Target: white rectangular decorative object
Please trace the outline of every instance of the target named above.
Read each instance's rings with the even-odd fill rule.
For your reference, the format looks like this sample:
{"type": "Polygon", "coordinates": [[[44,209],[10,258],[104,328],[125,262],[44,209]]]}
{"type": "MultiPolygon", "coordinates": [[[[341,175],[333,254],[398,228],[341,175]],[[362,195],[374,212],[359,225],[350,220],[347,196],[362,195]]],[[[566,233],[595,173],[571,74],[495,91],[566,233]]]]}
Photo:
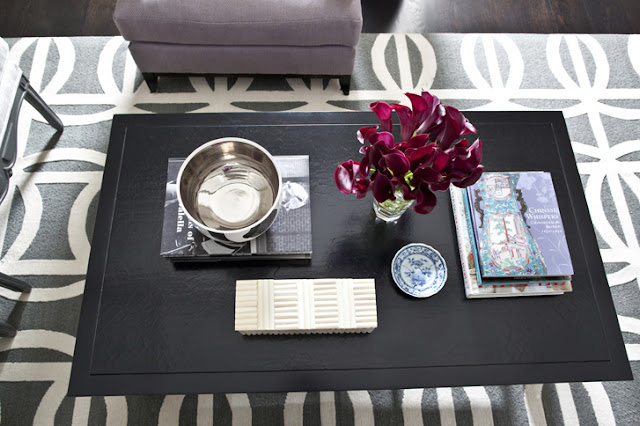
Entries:
{"type": "Polygon", "coordinates": [[[342,279],[240,280],[236,282],[235,330],[246,335],[265,334],[332,333],[371,333],[377,326],[377,312],[374,279],[349,279],[342,279]]]}

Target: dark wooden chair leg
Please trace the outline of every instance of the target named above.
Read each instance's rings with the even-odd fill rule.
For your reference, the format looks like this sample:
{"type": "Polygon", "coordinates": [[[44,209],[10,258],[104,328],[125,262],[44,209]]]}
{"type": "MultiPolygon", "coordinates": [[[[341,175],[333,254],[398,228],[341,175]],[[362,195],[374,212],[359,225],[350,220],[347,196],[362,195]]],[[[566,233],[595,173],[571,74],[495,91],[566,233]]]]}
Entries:
{"type": "Polygon", "coordinates": [[[10,175],[8,170],[0,170],[0,203],[2,203],[8,192],[10,175]]]}
{"type": "MultiPolygon", "coordinates": [[[[6,171],[6,178],[8,179],[11,175],[11,169],[15,163],[17,156],[17,125],[19,113],[25,93],[22,89],[22,87],[19,87],[15,97],[5,132],[0,154],[2,159],[2,166],[6,171]]],[[[3,201],[4,195],[0,200],[3,201]]]]}
{"type": "Polygon", "coordinates": [[[142,75],[145,81],[149,88],[150,92],[154,93],[157,91],[158,81],[158,75],[154,73],[142,73],[142,75]]]}
{"type": "Polygon", "coordinates": [[[25,282],[16,278],[0,273],[0,285],[1,285],[12,290],[21,292],[25,293],[29,293],[32,287],[25,282]]]}
{"type": "Polygon", "coordinates": [[[16,334],[16,329],[8,323],[0,321],[0,336],[5,337],[14,337],[16,334]]]}
{"type": "MultiPolygon", "coordinates": [[[[25,293],[29,293],[32,287],[28,284],[21,280],[12,277],[2,273],[0,273],[0,285],[9,289],[25,293]]],[[[14,337],[16,334],[16,329],[12,326],[4,321],[0,321],[0,336],[5,337],[14,337]]]]}
{"type": "Polygon", "coordinates": [[[348,95],[350,90],[351,76],[352,75],[341,75],[343,76],[339,76],[339,81],[340,87],[344,95],[348,95]]]}
{"type": "Polygon", "coordinates": [[[62,121],[44,101],[40,96],[30,85],[27,79],[23,75],[21,82],[25,91],[25,99],[46,119],[49,124],[59,131],[63,131],[64,127],[62,121]]]}

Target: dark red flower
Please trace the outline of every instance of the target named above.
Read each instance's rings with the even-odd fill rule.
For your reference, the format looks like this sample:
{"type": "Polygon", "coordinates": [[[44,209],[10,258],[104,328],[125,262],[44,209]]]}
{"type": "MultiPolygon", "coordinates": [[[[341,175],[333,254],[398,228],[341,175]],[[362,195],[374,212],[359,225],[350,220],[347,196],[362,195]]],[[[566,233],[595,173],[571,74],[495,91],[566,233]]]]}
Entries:
{"type": "Polygon", "coordinates": [[[417,133],[420,134],[429,133],[433,127],[439,124],[446,111],[437,97],[432,95],[427,92],[422,92],[421,96],[414,94],[406,93],[412,104],[414,118],[417,124],[417,133]]]}
{"type": "Polygon", "coordinates": [[[384,102],[375,102],[370,105],[370,109],[375,113],[379,120],[381,125],[380,129],[384,132],[390,132],[392,129],[392,120],[391,115],[393,110],[391,106],[384,102]]]}
{"type": "Polygon", "coordinates": [[[435,184],[439,182],[443,179],[443,175],[437,171],[432,167],[425,167],[424,166],[417,169],[413,174],[413,179],[412,183],[416,186],[423,183],[430,184],[435,184]]]}
{"type": "Polygon", "coordinates": [[[381,203],[387,200],[395,200],[394,189],[392,184],[390,178],[381,173],[374,172],[373,180],[371,185],[374,198],[381,203]]]}
{"type": "Polygon", "coordinates": [[[367,192],[368,192],[371,181],[367,178],[363,178],[365,179],[357,179],[355,182],[355,192],[357,199],[361,199],[365,197],[367,192]]]}
{"type": "Polygon", "coordinates": [[[369,162],[370,164],[370,152],[373,148],[370,146],[364,146],[360,148],[360,152],[363,156],[359,165],[359,173],[358,173],[361,178],[365,178],[369,175],[370,171],[369,162]]]}
{"type": "Polygon", "coordinates": [[[430,184],[430,189],[434,191],[445,191],[449,188],[450,184],[450,180],[444,179],[439,182],[431,185],[430,184]]]}
{"type": "Polygon", "coordinates": [[[475,129],[462,113],[455,108],[446,105],[445,110],[445,114],[441,122],[433,130],[431,134],[431,140],[435,140],[441,148],[446,150],[464,135],[471,133],[475,133],[475,129]]]}
{"type": "Polygon", "coordinates": [[[409,141],[399,144],[398,148],[402,150],[406,154],[404,155],[410,156],[413,150],[423,147],[430,143],[428,134],[424,134],[420,135],[417,135],[411,138],[409,141]]]}
{"type": "Polygon", "coordinates": [[[359,169],[359,163],[352,160],[348,160],[339,165],[336,169],[334,175],[334,179],[340,191],[345,194],[351,194],[355,192],[355,183],[359,169]]]}
{"type": "MultiPolygon", "coordinates": [[[[370,137],[370,142],[372,146],[381,143],[387,148],[391,150],[394,146],[394,139],[393,135],[389,132],[380,132],[370,137]]],[[[382,146],[378,147],[382,149],[382,146]]]]}
{"type": "Polygon", "coordinates": [[[447,165],[449,161],[449,156],[434,144],[429,144],[429,145],[413,150],[409,158],[411,164],[411,168],[414,172],[423,167],[428,167],[433,168],[438,172],[444,169],[447,165]]]}
{"type": "Polygon", "coordinates": [[[417,123],[415,121],[410,108],[406,106],[399,104],[390,104],[396,112],[398,116],[400,122],[401,130],[401,135],[400,142],[406,142],[413,136],[415,131],[417,127],[417,123]]]}
{"type": "Polygon", "coordinates": [[[363,177],[368,176],[371,167],[378,169],[384,170],[386,166],[384,156],[393,152],[394,152],[393,143],[393,136],[387,132],[382,132],[370,137],[371,145],[361,147],[360,152],[363,156],[361,163],[360,175],[363,177]]]}
{"type": "Polygon", "coordinates": [[[475,169],[480,163],[482,159],[481,141],[479,139],[469,148],[467,139],[464,139],[446,152],[451,159],[453,168],[457,170],[469,171],[475,169]]]}
{"type": "Polygon", "coordinates": [[[403,105],[374,102],[370,106],[380,121],[380,127],[361,127],[356,136],[363,145],[359,150],[363,157],[360,163],[350,160],[338,166],[334,176],[337,185],[341,192],[363,198],[369,190],[378,202],[397,199],[395,195],[400,190],[405,200],[416,200],[413,210],[424,215],[431,212],[438,202],[434,192],[447,190],[451,184],[460,187],[466,187],[476,182],[483,172],[482,159],[482,144],[479,138],[471,145],[468,136],[476,134],[476,129],[460,111],[452,107],[442,105],[439,99],[425,91],[420,95],[406,93],[411,103],[411,108],[403,105]],[[400,141],[396,144],[392,132],[392,113],[395,109],[400,122],[400,141]]]}
{"type": "Polygon", "coordinates": [[[405,178],[392,177],[391,181],[395,191],[401,191],[403,195],[404,200],[408,201],[415,199],[415,194],[412,188],[409,184],[405,178]]]}
{"type": "Polygon", "coordinates": [[[379,127],[376,126],[372,127],[363,127],[358,130],[357,135],[357,139],[362,143],[369,142],[370,138],[374,135],[376,134],[378,128],[379,127]]]}
{"type": "Polygon", "coordinates": [[[410,168],[410,163],[406,156],[401,152],[393,152],[383,156],[383,159],[387,168],[391,171],[393,175],[399,178],[403,178],[410,168]]]}
{"type": "Polygon", "coordinates": [[[417,189],[416,199],[416,203],[413,210],[421,214],[427,214],[431,212],[435,207],[437,203],[437,198],[435,194],[430,190],[428,185],[422,183],[417,189]]]}
{"type": "Polygon", "coordinates": [[[462,188],[470,186],[477,182],[481,176],[483,172],[483,167],[484,166],[480,165],[470,172],[460,180],[456,179],[456,181],[452,180],[451,183],[458,187],[462,188]]]}

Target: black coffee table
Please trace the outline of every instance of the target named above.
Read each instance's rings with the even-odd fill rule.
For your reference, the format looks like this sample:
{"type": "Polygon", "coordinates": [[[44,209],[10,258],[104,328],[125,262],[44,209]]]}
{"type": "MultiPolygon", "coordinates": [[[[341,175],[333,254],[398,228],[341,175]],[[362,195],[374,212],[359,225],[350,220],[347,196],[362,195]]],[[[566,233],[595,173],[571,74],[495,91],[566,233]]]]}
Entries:
{"type": "Polygon", "coordinates": [[[359,159],[356,129],[378,122],[372,112],[338,112],[334,113],[248,113],[164,115],[126,115],[114,117],[80,319],[69,390],[69,395],[144,394],[380,389],[633,379],[562,114],[558,112],[476,112],[467,114],[483,138],[485,169],[496,171],[546,170],[552,172],[574,265],[573,293],[560,296],[474,300],[465,299],[455,233],[448,192],[438,194],[439,204],[432,214],[423,216],[410,211],[395,225],[375,221],[370,201],[340,194],[332,178],[337,164],[350,158],[359,159]],[[281,261],[247,263],[173,264],[159,256],[167,158],[183,157],[208,140],[233,135],[258,141],[275,155],[302,154],[310,155],[313,255],[311,262],[294,263],[281,261]],[[243,336],[234,331],[234,288],[236,279],[325,277],[375,278],[379,326],[372,334],[360,335],[243,336]],[[438,249],[448,263],[449,275],[444,289],[429,299],[414,299],[401,292],[392,281],[389,264],[397,249],[411,242],[424,242],[438,249]]]}

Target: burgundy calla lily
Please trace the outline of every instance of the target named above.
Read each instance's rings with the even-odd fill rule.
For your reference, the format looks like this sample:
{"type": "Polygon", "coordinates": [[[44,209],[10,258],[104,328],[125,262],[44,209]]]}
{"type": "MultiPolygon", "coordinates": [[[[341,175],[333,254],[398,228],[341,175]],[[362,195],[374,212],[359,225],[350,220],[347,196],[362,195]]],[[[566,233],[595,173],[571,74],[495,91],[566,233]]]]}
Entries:
{"type": "MultiPolygon", "coordinates": [[[[370,137],[370,141],[371,145],[376,145],[382,143],[386,148],[390,149],[394,147],[394,139],[393,135],[389,132],[382,132],[374,134],[370,137]]],[[[382,146],[379,147],[382,148],[382,146]]]]}
{"type": "Polygon", "coordinates": [[[371,186],[374,197],[378,202],[383,202],[387,200],[395,200],[394,191],[391,181],[388,177],[381,173],[377,173],[374,178],[371,186]]]}
{"type": "Polygon", "coordinates": [[[429,189],[428,185],[422,185],[418,186],[418,191],[416,199],[416,203],[413,210],[421,214],[427,214],[431,212],[435,207],[437,203],[437,198],[435,194],[429,189]]]}
{"type": "Polygon", "coordinates": [[[358,130],[357,135],[357,139],[362,143],[368,142],[372,136],[376,134],[378,128],[379,127],[376,126],[372,127],[363,127],[358,130]]]}
{"type": "Polygon", "coordinates": [[[383,156],[387,168],[391,171],[394,176],[399,177],[403,177],[408,172],[410,168],[410,164],[409,160],[403,153],[399,152],[393,152],[383,156]]]}
{"type": "Polygon", "coordinates": [[[409,140],[414,134],[416,127],[417,127],[413,117],[412,112],[410,108],[406,106],[395,103],[391,105],[397,113],[400,122],[401,128],[401,134],[400,143],[405,142],[409,140]]]}
{"type": "Polygon", "coordinates": [[[360,153],[364,155],[360,162],[359,166],[359,171],[358,175],[362,178],[366,178],[369,174],[370,170],[369,166],[370,160],[370,152],[373,148],[370,146],[364,146],[360,148],[360,153]]]}
{"type": "Polygon", "coordinates": [[[399,191],[403,194],[403,199],[406,201],[414,200],[415,196],[414,192],[412,188],[404,177],[400,178],[396,177],[392,177],[391,181],[395,191],[399,191]]]}
{"type": "Polygon", "coordinates": [[[482,159],[481,141],[478,139],[470,148],[466,139],[464,139],[454,147],[447,151],[447,153],[451,159],[452,166],[454,170],[459,170],[467,173],[478,167],[482,159]]]}
{"type": "Polygon", "coordinates": [[[414,172],[413,177],[413,182],[415,186],[422,183],[433,184],[440,182],[443,177],[442,174],[430,167],[421,167],[414,172]]]}
{"type": "Polygon", "coordinates": [[[360,199],[365,197],[367,192],[368,192],[371,181],[367,178],[363,178],[365,179],[357,179],[355,182],[355,193],[357,198],[360,199]]]}
{"type": "Polygon", "coordinates": [[[421,98],[425,101],[426,110],[423,116],[425,117],[420,120],[417,131],[417,134],[430,133],[432,129],[440,123],[445,114],[445,109],[438,98],[426,92],[422,92],[421,98]]]}
{"type": "Polygon", "coordinates": [[[355,187],[355,183],[356,179],[359,169],[359,163],[352,160],[348,160],[339,165],[336,170],[334,174],[334,179],[340,191],[345,194],[349,194],[354,193],[355,187]]]}
{"type": "Polygon", "coordinates": [[[429,115],[427,100],[420,95],[415,94],[411,93],[404,94],[409,98],[412,106],[412,113],[414,121],[414,124],[422,124],[429,115]]]}
{"type": "Polygon", "coordinates": [[[408,154],[412,170],[416,171],[415,170],[424,164],[431,164],[435,158],[439,149],[435,144],[430,144],[416,149],[414,149],[408,154]]]}
{"type": "Polygon", "coordinates": [[[484,166],[480,165],[472,171],[464,178],[459,182],[453,183],[460,188],[464,188],[472,185],[478,181],[481,176],[483,172],[483,167],[484,166]]]}
{"type": "Polygon", "coordinates": [[[450,188],[449,187],[451,183],[449,180],[442,180],[441,182],[435,183],[430,185],[430,189],[433,191],[445,191],[450,188]]]}
{"type": "Polygon", "coordinates": [[[473,184],[479,179],[483,171],[482,160],[482,143],[477,137],[475,128],[459,110],[450,106],[444,106],[437,97],[423,91],[420,95],[410,93],[406,94],[411,103],[411,108],[397,103],[374,102],[370,106],[380,121],[380,126],[363,127],[358,130],[357,138],[363,144],[359,151],[363,157],[359,163],[352,160],[340,164],[336,169],[334,178],[340,191],[346,194],[355,194],[357,198],[363,198],[370,190],[378,202],[396,199],[396,194],[402,193],[404,200],[415,200],[414,211],[423,215],[431,212],[437,203],[436,191],[446,191],[451,184],[462,188],[473,184]],[[400,124],[400,139],[397,143],[392,133],[392,111],[397,113],[400,124]]]}
{"type": "Polygon", "coordinates": [[[390,132],[392,129],[392,117],[391,119],[393,108],[385,102],[375,102],[370,105],[370,109],[375,113],[379,120],[381,125],[380,130],[384,132],[390,132]]]}
{"type": "Polygon", "coordinates": [[[400,144],[399,147],[405,154],[405,155],[410,156],[413,150],[424,147],[429,143],[429,134],[418,135],[414,136],[408,141],[400,144]]]}

